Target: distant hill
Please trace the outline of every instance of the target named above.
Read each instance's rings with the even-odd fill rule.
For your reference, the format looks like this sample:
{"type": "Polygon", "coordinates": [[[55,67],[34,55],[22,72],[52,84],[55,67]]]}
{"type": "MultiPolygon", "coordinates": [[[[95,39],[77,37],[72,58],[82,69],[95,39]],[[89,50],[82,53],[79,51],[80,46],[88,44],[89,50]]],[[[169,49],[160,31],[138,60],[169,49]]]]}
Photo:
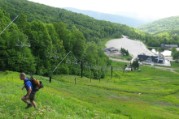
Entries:
{"type": "Polygon", "coordinates": [[[137,19],[124,16],[110,14],[97,12],[94,11],[82,10],[77,9],[73,8],[64,8],[66,9],[74,12],[79,13],[86,15],[87,15],[96,19],[100,20],[104,20],[116,23],[124,24],[129,26],[136,27],[137,27],[147,22],[140,20],[137,19]]]}
{"type": "Polygon", "coordinates": [[[162,32],[167,32],[165,31],[169,32],[174,31],[178,31],[179,29],[179,16],[174,16],[176,17],[163,18],[165,19],[158,20],[151,23],[140,26],[139,29],[146,32],[153,34],[161,33],[162,32]]]}

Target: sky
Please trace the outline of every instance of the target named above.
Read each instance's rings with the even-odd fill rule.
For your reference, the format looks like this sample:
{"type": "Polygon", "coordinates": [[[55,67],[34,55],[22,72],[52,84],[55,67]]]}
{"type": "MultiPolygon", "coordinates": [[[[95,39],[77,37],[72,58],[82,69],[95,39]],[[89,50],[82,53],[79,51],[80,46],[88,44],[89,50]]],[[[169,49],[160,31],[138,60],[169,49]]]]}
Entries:
{"type": "Polygon", "coordinates": [[[69,7],[84,10],[88,10],[100,12],[104,13],[108,13],[113,14],[122,15],[135,18],[142,20],[155,20],[167,17],[175,16],[179,16],[179,0],[28,0],[35,2],[40,3],[51,6],[61,8],[65,8],[69,7]]]}

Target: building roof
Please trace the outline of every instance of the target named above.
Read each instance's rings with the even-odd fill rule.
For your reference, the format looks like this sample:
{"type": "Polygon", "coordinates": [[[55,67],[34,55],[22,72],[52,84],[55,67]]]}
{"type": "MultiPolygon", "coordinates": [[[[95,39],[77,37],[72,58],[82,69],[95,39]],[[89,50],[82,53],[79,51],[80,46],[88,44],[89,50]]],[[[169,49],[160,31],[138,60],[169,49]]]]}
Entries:
{"type": "Polygon", "coordinates": [[[160,53],[164,56],[168,56],[169,58],[172,54],[172,51],[166,50],[160,53]]]}

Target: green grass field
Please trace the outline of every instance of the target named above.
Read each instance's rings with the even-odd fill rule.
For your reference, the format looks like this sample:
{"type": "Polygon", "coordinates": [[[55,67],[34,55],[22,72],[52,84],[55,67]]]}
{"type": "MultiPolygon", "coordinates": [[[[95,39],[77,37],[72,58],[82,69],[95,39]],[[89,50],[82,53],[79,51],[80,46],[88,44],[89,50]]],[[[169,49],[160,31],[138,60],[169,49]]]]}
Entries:
{"type": "Polygon", "coordinates": [[[24,109],[26,105],[21,101],[21,97],[25,94],[25,90],[21,90],[23,83],[19,78],[18,73],[6,71],[0,73],[0,118],[5,119],[23,119],[21,118],[28,119],[34,118],[38,119],[42,118],[47,119],[92,119],[90,118],[99,119],[179,119],[179,81],[178,74],[148,67],[142,66],[140,72],[132,72],[124,73],[121,71],[115,71],[113,74],[113,78],[111,79],[109,73],[105,79],[97,80],[91,80],[87,78],[81,78],[77,76],[72,76],[62,75],[53,77],[52,83],[49,83],[47,78],[38,76],[34,76],[43,81],[45,87],[38,92],[36,96],[36,100],[38,105],[37,109],[32,108],[28,109],[24,109]],[[76,85],[75,82],[75,77],[76,79],[76,85]]]}

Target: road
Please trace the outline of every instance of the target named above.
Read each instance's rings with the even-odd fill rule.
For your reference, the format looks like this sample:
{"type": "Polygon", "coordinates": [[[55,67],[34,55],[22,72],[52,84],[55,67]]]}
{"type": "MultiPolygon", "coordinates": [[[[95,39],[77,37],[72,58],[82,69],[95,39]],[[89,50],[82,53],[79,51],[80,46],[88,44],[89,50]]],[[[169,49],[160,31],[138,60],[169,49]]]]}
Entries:
{"type": "MultiPolygon", "coordinates": [[[[177,72],[175,68],[167,67],[163,67],[157,66],[145,65],[151,67],[162,70],[169,71],[174,73],[179,74],[179,72],[177,72]]],[[[125,60],[121,59],[117,59],[109,57],[109,59],[113,61],[126,63],[130,63],[130,61],[125,60]]]]}
{"type": "Polygon", "coordinates": [[[126,63],[130,63],[131,62],[126,60],[120,59],[118,59],[109,57],[110,60],[120,62],[126,63]]]}

